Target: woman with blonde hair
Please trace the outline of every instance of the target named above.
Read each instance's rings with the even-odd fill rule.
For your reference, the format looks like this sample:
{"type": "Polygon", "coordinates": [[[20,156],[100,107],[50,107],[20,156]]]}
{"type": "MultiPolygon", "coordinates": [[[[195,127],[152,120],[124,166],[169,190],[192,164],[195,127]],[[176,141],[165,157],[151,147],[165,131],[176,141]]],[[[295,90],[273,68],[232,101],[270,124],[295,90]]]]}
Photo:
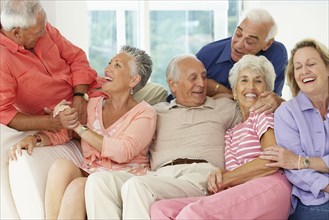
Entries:
{"type": "Polygon", "coordinates": [[[287,79],[294,98],[281,105],[275,112],[275,133],[278,146],[267,148],[261,158],[272,160],[272,163],[267,164],[268,167],[281,167],[285,169],[285,173],[288,179],[293,185],[291,198],[292,206],[292,215],[288,218],[293,220],[310,219],[328,219],[329,213],[329,54],[326,46],[314,39],[304,39],[296,44],[291,53],[286,72],[287,79]]]}

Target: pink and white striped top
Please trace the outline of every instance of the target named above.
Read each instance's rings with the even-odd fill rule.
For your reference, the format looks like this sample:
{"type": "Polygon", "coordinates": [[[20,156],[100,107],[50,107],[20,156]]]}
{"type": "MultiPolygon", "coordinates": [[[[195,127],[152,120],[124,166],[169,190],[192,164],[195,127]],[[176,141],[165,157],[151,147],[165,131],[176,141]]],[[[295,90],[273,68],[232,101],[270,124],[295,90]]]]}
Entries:
{"type": "Polygon", "coordinates": [[[262,113],[257,113],[251,112],[247,120],[243,122],[238,124],[232,128],[226,131],[225,140],[225,168],[228,170],[233,170],[238,167],[260,156],[261,151],[260,139],[263,134],[270,128],[274,128],[274,117],[273,113],[268,114],[262,113]]]}

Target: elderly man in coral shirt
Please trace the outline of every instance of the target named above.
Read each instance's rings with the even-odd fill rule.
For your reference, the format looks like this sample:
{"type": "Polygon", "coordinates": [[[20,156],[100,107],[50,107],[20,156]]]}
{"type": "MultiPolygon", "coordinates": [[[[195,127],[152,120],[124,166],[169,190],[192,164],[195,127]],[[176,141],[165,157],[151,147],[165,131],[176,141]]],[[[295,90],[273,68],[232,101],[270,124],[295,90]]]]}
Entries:
{"type": "Polygon", "coordinates": [[[45,12],[38,0],[24,1],[7,0],[2,2],[0,38],[0,117],[1,139],[1,198],[7,192],[9,185],[2,180],[7,179],[7,167],[8,149],[16,142],[28,134],[19,131],[56,130],[62,129],[66,123],[70,125],[70,121],[61,121],[59,116],[55,117],[49,114],[56,104],[65,99],[72,102],[72,106],[78,111],[82,123],[86,123],[86,109],[88,98],[88,94],[94,96],[89,92],[97,87],[97,74],[89,65],[85,53],[62,36],[59,31],[48,23],[45,12]]]}
{"type": "Polygon", "coordinates": [[[38,1],[7,1],[1,13],[1,32],[0,36],[1,52],[1,75],[0,100],[1,104],[0,111],[1,117],[0,122],[12,128],[23,131],[30,130],[40,130],[61,129],[62,125],[58,118],[53,118],[48,115],[45,115],[44,108],[52,108],[63,99],[73,101],[72,104],[80,112],[84,112],[86,106],[88,87],[90,89],[97,84],[95,80],[97,74],[89,65],[84,52],[79,48],[75,46],[63,37],[56,28],[47,23],[45,12],[38,1]],[[26,9],[31,8],[32,13],[29,16],[26,9]]]}

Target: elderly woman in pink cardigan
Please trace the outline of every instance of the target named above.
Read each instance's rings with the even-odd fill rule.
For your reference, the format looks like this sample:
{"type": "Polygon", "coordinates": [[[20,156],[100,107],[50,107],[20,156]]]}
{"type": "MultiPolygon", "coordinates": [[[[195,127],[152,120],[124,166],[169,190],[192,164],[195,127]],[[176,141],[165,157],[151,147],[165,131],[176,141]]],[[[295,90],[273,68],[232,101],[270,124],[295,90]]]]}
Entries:
{"type": "MultiPolygon", "coordinates": [[[[88,120],[86,125],[79,124],[77,111],[69,107],[65,101],[59,104],[53,113],[62,114],[61,118],[65,119],[69,129],[72,129],[80,136],[84,160],[82,165],[78,166],[68,159],[58,159],[49,170],[46,188],[45,205],[46,219],[86,219],[84,188],[88,175],[94,172],[103,170],[112,171],[122,171],[137,175],[144,175],[149,169],[148,151],[156,128],[156,113],[150,105],[143,101],[139,103],[133,98],[133,94],[145,85],[152,71],[152,60],[144,51],[128,46],[123,46],[120,51],[109,63],[105,70],[105,76],[102,90],[107,96],[89,99],[87,110],[88,114],[88,120]]],[[[26,149],[30,155],[34,147],[62,144],[70,139],[67,129],[56,132],[40,132],[35,135],[26,137],[14,146],[19,155],[22,149],[26,149]]],[[[13,150],[10,155],[10,159],[16,159],[16,154],[13,150]]]]}

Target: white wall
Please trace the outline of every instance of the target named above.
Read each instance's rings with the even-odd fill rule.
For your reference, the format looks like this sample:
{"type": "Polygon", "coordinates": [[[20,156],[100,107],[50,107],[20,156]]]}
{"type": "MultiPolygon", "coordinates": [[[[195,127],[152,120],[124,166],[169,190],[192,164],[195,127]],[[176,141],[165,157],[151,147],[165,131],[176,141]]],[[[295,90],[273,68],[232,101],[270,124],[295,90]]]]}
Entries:
{"type": "MultiPolygon", "coordinates": [[[[285,44],[289,53],[296,42],[304,38],[310,37],[315,38],[328,46],[329,44],[329,21],[328,23],[329,5],[328,0],[288,0],[282,1],[274,0],[261,0],[255,1],[251,0],[243,1],[243,7],[246,9],[252,7],[260,7],[269,11],[277,22],[279,29],[279,33],[276,39],[285,44]]],[[[86,51],[88,51],[88,19],[86,11],[87,9],[87,1],[81,1],[41,0],[44,6],[48,16],[48,20],[53,24],[72,42],[86,51]]],[[[290,90],[285,85],[283,93],[283,97],[287,99],[291,98],[290,90]]]]}
{"type": "Polygon", "coordinates": [[[47,14],[48,21],[57,28],[58,28],[63,35],[69,40],[76,45],[83,49],[88,56],[88,45],[89,39],[87,5],[87,1],[81,1],[73,0],[75,1],[64,0],[66,1],[60,0],[40,0],[47,14]]]}

